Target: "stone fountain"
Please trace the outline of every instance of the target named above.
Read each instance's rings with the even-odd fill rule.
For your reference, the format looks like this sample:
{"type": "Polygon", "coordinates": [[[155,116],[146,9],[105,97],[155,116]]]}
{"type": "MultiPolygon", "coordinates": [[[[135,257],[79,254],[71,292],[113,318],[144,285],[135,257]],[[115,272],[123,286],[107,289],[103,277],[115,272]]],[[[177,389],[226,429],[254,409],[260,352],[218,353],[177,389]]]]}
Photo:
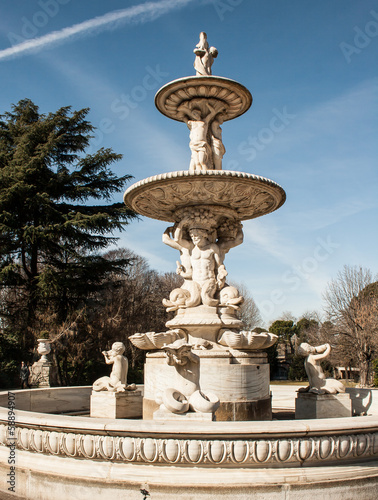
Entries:
{"type": "MultiPolygon", "coordinates": [[[[227,284],[225,254],[243,240],[241,222],[277,210],[285,200],[285,192],[273,181],[249,174],[222,170],[223,145],[220,124],[243,114],[251,105],[252,97],[245,87],[231,80],[211,75],[211,66],[218,50],[207,45],[206,36],[203,32],[194,51],[196,76],[183,78],[167,84],[156,95],[156,106],[168,117],[187,123],[190,130],[191,161],[188,170],[163,174],[140,181],[125,192],[125,202],[140,214],[170,223],[162,240],[180,253],[177,269],[184,282],[164,300],[164,307],[175,315],[166,324],[166,332],[135,333],[131,339],[134,344],[147,351],[143,408],[144,420],[120,416],[119,399],[125,399],[128,414],[132,398],[141,416],[141,407],[136,388],[127,384],[127,361],[121,357],[125,346],[117,341],[104,356],[113,367],[110,376],[97,380],[93,387],[55,387],[0,392],[0,497],[4,492],[29,500],[42,500],[76,498],[80,500],[114,500],[150,498],[161,500],[182,498],[186,500],[274,499],[301,500],[310,495],[315,498],[376,500],[378,484],[378,390],[348,388],[337,406],[349,395],[352,417],[334,418],[316,418],[296,412],[296,420],[271,420],[269,370],[264,350],[276,340],[271,334],[245,331],[236,314],[243,300],[236,288],[227,284]]],[[[300,392],[289,386],[273,386],[274,409],[288,407],[294,415],[294,401],[303,395],[300,411],[312,398],[316,416],[324,398],[334,401],[331,417],[335,417],[336,387],[321,371],[318,363],[329,351],[328,346],[302,346],[309,375],[309,387],[300,392]]]]}
{"type": "Polygon", "coordinates": [[[144,418],[161,418],[164,414],[160,410],[167,410],[183,418],[208,418],[216,412],[216,420],[271,420],[271,404],[269,386],[269,368],[265,349],[275,343],[277,337],[269,332],[257,333],[245,330],[237,314],[243,299],[236,287],[227,284],[228,273],[224,264],[226,253],[243,242],[242,221],[262,216],[279,208],[285,202],[285,191],[271,180],[247,173],[222,170],[222,159],[225,152],[220,124],[234,119],[246,112],[252,104],[252,97],[249,91],[238,82],[211,74],[211,65],[218,52],[214,47],[209,47],[205,33],[201,33],[199,42],[194,50],[196,75],[175,80],[162,87],[156,94],[155,103],[158,110],[167,117],[185,123],[189,127],[191,156],[188,170],[165,173],[142,180],[129,187],[124,196],[125,204],[141,215],[171,223],[163,235],[163,242],[179,252],[180,259],[177,263],[177,273],[184,279],[181,287],[173,290],[163,303],[168,312],[173,311],[175,316],[166,323],[167,332],[136,333],[129,338],[135,346],[152,352],[147,355],[145,369],[144,418]],[[183,357],[179,356],[183,349],[187,354],[183,357]],[[160,406],[159,414],[153,414],[160,406]]]}

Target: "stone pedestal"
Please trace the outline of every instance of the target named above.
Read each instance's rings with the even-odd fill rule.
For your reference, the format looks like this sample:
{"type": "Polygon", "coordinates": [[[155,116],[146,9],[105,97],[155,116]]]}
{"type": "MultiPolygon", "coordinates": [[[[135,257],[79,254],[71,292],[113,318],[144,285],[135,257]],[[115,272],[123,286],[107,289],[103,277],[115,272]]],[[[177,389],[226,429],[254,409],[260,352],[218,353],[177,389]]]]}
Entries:
{"type": "Polygon", "coordinates": [[[352,416],[352,402],[349,394],[344,393],[334,394],[324,394],[322,395],[310,393],[302,393],[298,392],[295,404],[295,419],[314,419],[327,418],[350,417],[352,416]]]}
{"type": "Polygon", "coordinates": [[[160,421],[203,421],[215,421],[216,419],[215,414],[211,413],[189,412],[180,414],[173,413],[165,409],[160,408],[153,413],[153,420],[160,421]]]}
{"type": "MultiPolygon", "coordinates": [[[[271,402],[269,383],[269,366],[266,353],[260,352],[243,352],[225,348],[221,350],[193,350],[200,358],[200,388],[203,393],[214,393],[220,400],[220,405],[216,412],[216,421],[272,420],[271,402]]],[[[145,368],[145,381],[143,405],[143,419],[153,419],[153,414],[160,406],[154,401],[157,394],[172,386],[172,382],[176,377],[175,367],[167,364],[165,355],[161,352],[147,354],[145,368]]]]}
{"type": "Polygon", "coordinates": [[[47,361],[40,360],[34,363],[31,368],[31,373],[29,379],[29,384],[33,387],[49,387],[56,384],[56,379],[57,371],[55,366],[51,362],[47,361]]]}
{"type": "Polygon", "coordinates": [[[142,411],[143,399],[141,393],[138,389],[137,391],[127,392],[120,392],[120,393],[104,391],[98,392],[92,391],[90,402],[90,417],[119,419],[124,418],[142,418],[142,411]]]}

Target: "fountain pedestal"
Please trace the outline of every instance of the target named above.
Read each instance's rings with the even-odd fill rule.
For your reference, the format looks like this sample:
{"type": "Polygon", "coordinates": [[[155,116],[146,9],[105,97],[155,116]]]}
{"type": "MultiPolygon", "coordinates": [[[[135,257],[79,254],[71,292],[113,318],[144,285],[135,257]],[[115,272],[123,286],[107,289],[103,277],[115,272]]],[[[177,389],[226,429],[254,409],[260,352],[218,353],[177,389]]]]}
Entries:
{"type": "Polygon", "coordinates": [[[103,391],[99,392],[93,391],[90,400],[90,416],[98,418],[108,418],[115,419],[130,418],[130,419],[142,417],[142,396],[141,391],[137,390],[138,391],[126,392],[115,392],[103,391]]]}
{"type": "MultiPolygon", "coordinates": [[[[266,353],[260,352],[243,352],[230,349],[193,350],[200,359],[200,371],[199,384],[204,394],[211,393],[216,394],[221,402],[215,413],[216,421],[265,420],[271,420],[272,416],[269,383],[269,366],[266,353]]],[[[155,352],[146,355],[145,372],[145,381],[143,405],[143,419],[152,419],[155,411],[159,408],[159,404],[155,401],[156,395],[172,386],[172,381],[175,376],[175,367],[167,365],[165,353],[155,352]]]]}
{"type": "Polygon", "coordinates": [[[57,368],[47,357],[51,351],[51,339],[38,339],[38,345],[37,352],[42,356],[39,360],[32,365],[30,374],[29,383],[32,387],[49,387],[56,384],[57,380],[57,368]]]}
{"type": "Polygon", "coordinates": [[[56,384],[57,369],[51,362],[40,360],[32,364],[31,370],[31,374],[29,380],[29,384],[33,387],[49,387],[56,384]]]}
{"type": "Polygon", "coordinates": [[[316,394],[308,392],[298,392],[295,402],[295,419],[312,419],[329,418],[352,417],[352,402],[349,393],[327,394],[316,394]]]}
{"type": "Polygon", "coordinates": [[[184,422],[188,421],[193,422],[210,422],[216,420],[214,413],[191,412],[187,412],[183,414],[176,414],[164,408],[160,408],[153,412],[153,420],[159,422],[173,421],[180,422],[184,422]]]}

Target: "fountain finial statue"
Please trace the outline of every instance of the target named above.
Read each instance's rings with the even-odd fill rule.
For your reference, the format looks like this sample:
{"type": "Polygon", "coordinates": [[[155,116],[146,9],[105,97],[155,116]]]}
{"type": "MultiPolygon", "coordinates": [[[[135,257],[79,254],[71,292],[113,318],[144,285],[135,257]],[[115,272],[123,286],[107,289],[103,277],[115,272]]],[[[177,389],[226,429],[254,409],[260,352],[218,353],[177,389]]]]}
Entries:
{"type": "Polygon", "coordinates": [[[207,40],[207,36],[205,32],[201,32],[199,42],[194,50],[196,57],[194,63],[194,67],[196,71],[196,76],[207,76],[212,75],[211,67],[215,58],[218,56],[218,50],[214,47],[209,47],[207,40]]]}

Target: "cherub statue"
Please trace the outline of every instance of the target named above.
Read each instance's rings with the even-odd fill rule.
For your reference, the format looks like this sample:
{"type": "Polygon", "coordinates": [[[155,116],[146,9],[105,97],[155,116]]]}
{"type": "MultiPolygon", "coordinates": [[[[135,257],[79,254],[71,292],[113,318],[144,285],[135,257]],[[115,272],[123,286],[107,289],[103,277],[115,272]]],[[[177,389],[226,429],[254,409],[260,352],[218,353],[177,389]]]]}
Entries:
{"type": "Polygon", "coordinates": [[[194,63],[194,67],[196,71],[196,76],[208,76],[212,74],[211,68],[214,60],[218,55],[218,50],[214,47],[209,47],[207,40],[207,36],[205,32],[201,32],[199,42],[194,50],[196,57],[194,63]]]}
{"type": "Polygon", "coordinates": [[[125,345],[121,342],[116,342],[112,344],[112,349],[108,351],[103,351],[102,354],[104,355],[106,364],[111,364],[113,365],[110,377],[105,376],[96,380],[93,385],[93,390],[97,392],[101,391],[118,392],[132,391],[136,390],[136,384],[127,385],[128,362],[127,358],[123,356],[125,349],[125,345]]]}
{"type": "Polygon", "coordinates": [[[320,365],[320,361],[328,356],[331,349],[330,344],[326,344],[314,347],[306,343],[301,343],[297,351],[299,355],[306,357],[305,364],[305,368],[309,381],[309,386],[305,388],[300,388],[297,392],[309,392],[317,394],[323,394],[327,393],[332,394],[341,393],[345,393],[345,386],[338,380],[331,378],[326,378],[321,366],[320,365]]]}

